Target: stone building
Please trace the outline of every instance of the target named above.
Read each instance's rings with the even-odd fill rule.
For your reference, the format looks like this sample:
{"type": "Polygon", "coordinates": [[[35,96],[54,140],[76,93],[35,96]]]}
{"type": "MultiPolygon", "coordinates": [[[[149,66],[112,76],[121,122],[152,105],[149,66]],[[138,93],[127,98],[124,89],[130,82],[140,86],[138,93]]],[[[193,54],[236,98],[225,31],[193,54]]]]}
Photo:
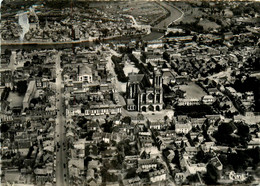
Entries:
{"type": "Polygon", "coordinates": [[[127,110],[132,111],[144,111],[142,112],[151,111],[159,111],[163,109],[163,87],[162,89],[163,81],[161,71],[157,69],[156,68],[153,74],[153,77],[152,84],[146,75],[142,74],[130,73],[129,76],[129,80],[127,84],[127,110]]]}

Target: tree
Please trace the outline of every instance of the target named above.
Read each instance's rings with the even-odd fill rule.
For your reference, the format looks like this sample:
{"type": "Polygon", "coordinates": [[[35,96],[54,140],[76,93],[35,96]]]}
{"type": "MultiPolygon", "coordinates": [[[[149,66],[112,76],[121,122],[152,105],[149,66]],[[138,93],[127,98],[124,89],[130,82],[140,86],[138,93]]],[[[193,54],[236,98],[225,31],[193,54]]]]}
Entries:
{"type": "Polygon", "coordinates": [[[131,117],[127,116],[123,118],[122,121],[122,122],[130,125],[131,123],[131,117]]]}
{"type": "Polygon", "coordinates": [[[104,151],[107,149],[108,143],[107,145],[104,141],[100,141],[102,142],[98,143],[98,146],[99,152],[104,151]]]}
{"type": "Polygon", "coordinates": [[[164,52],[163,55],[163,59],[165,59],[168,63],[170,60],[170,55],[166,52],[164,52]]]}
{"type": "Polygon", "coordinates": [[[232,123],[222,123],[218,128],[218,133],[225,135],[228,135],[232,134],[234,130],[231,124],[232,123]]]}
{"type": "Polygon", "coordinates": [[[1,132],[4,133],[8,131],[10,127],[8,127],[10,126],[4,123],[2,124],[1,125],[1,132]]]}
{"type": "Polygon", "coordinates": [[[134,178],[136,175],[136,168],[130,168],[126,170],[127,174],[126,173],[125,179],[127,179],[134,178]]]}
{"type": "Polygon", "coordinates": [[[80,117],[78,121],[77,125],[82,128],[84,124],[88,121],[85,117],[80,117]]]}
{"type": "Polygon", "coordinates": [[[197,35],[194,35],[192,39],[192,40],[196,42],[198,38],[197,35]]]}
{"type": "Polygon", "coordinates": [[[114,121],[108,121],[110,122],[106,122],[106,123],[102,125],[104,132],[111,133],[112,132],[113,122],[114,121]]]}
{"type": "Polygon", "coordinates": [[[35,98],[34,97],[31,101],[32,104],[36,105],[38,102],[39,101],[35,98]]]}
{"type": "Polygon", "coordinates": [[[30,61],[26,61],[24,64],[24,67],[26,67],[30,66],[30,61]]]}
{"type": "Polygon", "coordinates": [[[215,185],[216,184],[218,179],[219,179],[219,176],[215,168],[212,164],[208,164],[207,167],[207,172],[205,178],[205,180],[206,184],[213,185],[215,185]]]}
{"type": "Polygon", "coordinates": [[[238,135],[240,135],[242,137],[248,137],[249,135],[249,127],[246,125],[242,123],[236,123],[236,124],[238,131],[237,130],[238,135]]]}
{"type": "Polygon", "coordinates": [[[17,86],[17,90],[20,95],[22,95],[26,93],[27,89],[27,81],[23,80],[25,81],[18,81],[17,86]]]}
{"type": "Polygon", "coordinates": [[[7,100],[8,97],[10,92],[10,88],[9,87],[5,87],[4,90],[1,95],[1,101],[7,100]]]}

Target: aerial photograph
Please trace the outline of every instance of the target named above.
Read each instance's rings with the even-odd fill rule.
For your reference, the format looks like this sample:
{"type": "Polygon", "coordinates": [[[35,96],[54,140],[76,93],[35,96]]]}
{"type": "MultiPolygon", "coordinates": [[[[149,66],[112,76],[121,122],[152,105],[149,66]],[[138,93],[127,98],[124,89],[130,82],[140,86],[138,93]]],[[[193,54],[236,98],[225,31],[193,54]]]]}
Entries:
{"type": "Polygon", "coordinates": [[[260,186],[260,1],[201,1],[197,0],[175,1],[157,1],[127,0],[123,1],[53,0],[0,0],[0,44],[0,80],[0,186],[175,186],[180,185],[205,186],[209,185],[260,186]]]}

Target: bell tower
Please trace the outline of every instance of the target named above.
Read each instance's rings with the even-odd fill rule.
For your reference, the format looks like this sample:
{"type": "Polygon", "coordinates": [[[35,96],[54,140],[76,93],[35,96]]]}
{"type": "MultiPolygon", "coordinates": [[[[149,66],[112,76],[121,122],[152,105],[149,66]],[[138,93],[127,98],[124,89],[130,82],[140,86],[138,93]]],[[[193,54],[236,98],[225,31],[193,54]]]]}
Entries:
{"type": "Polygon", "coordinates": [[[162,74],[160,70],[160,69],[155,68],[154,71],[153,83],[154,93],[155,97],[154,95],[154,103],[163,103],[163,90],[162,83],[163,85],[162,78],[162,74]]]}
{"type": "Polygon", "coordinates": [[[159,69],[156,68],[154,71],[153,84],[154,88],[162,88],[162,75],[159,69]]]}

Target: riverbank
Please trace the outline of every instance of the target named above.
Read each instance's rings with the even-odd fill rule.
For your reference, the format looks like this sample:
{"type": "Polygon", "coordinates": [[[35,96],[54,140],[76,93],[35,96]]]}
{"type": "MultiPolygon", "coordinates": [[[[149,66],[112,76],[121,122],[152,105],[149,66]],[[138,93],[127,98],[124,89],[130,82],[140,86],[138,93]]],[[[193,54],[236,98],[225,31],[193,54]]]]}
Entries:
{"type": "MultiPolygon", "coordinates": [[[[52,48],[58,49],[59,48],[72,48],[78,46],[83,47],[87,47],[92,46],[96,43],[101,42],[108,43],[112,42],[113,43],[127,43],[132,40],[135,39],[141,39],[146,41],[155,40],[160,38],[163,37],[164,33],[159,33],[154,31],[147,35],[143,35],[121,36],[115,36],[104,38],[103,38],[99,40],[97,38],[82,40],[73,41],[55,42],[22,42],[16,41],[18,42],[10,41],[1,41],[1,48],[5,50],[6,49],[26,49],[41,48],[45,49],[52,48]]],[[[168,4],[164,2],[160,2],[160,5],[166,9],[170,12],[170,16],[163,20],[154,27],[159,28],[166,28],[165,25],[167,25],[167,27],[173,22],[180,19],[183,15],[183,12],[177,8],[168,4]]]]}

